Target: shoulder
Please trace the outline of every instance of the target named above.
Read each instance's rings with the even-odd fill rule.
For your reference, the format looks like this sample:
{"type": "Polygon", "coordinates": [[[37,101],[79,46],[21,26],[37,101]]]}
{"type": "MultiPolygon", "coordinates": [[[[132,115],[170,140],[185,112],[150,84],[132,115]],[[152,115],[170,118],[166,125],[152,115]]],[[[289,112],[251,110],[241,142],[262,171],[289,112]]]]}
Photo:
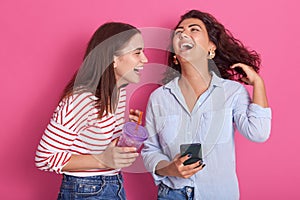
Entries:
{"type": "Polygon", "coordinates": [[[65,103],[69,104],[78,105],[90,102],[93,102],[97,100],[97,97],[93,94],[90,92],[83,92],[79,93],[75,93],[69,96],[64,98],[63,101],[65,103]]]}
{"type": "Polygon", "coordinates": [[[65,97],[61,100],[56,110],[56,113],[65,114],[63,113],[68,114],[76,112],[80,112],[86,109],[90,109],[90,107],[94,107],[97,99],[97,97],[93,94],[89,92],[83,92],[81,93],[75,93],[65,97]]]}
{"type": "Polygon", "coordinates": [[[232,93],[238,93],[246,91],[246,89],[244,85],[239,82],[232,80],[220,78],[222,85],[225,91],[232,93]]]}
{"type": "Polygon", "coordinates": [[[151,95],[155,97],[155,96],[159,96],[164,95],[171,94],[171,91],[174,91],[178,89],[178,77],[175,78],[169,82],[163,85],[162,85],[155,90],[153,91],[151,95]]]}
{"type": "Polygon", "coordinates": [[[245,86],[242,85],[242,84],[236,81],[227,79],[223,79],[223,83],[224,87],[237,88],[237,89],[245,86]]]}
{"type": "Polygon", "coordinates": [[[171,89],[166,85],[163,85],[161,86],[156,89],[151,93],[149,98],[149,102],[164,102],[170,100],[171,89]]]}
{"type": "Polygon", "coordinates": [[[165,92],[164,87],[164,85],[160,86],[154,90],[153,91],[152,93],[151,91],[150,97],[153,96],[153,97],[158,96],[163,93],[165,92]]]}

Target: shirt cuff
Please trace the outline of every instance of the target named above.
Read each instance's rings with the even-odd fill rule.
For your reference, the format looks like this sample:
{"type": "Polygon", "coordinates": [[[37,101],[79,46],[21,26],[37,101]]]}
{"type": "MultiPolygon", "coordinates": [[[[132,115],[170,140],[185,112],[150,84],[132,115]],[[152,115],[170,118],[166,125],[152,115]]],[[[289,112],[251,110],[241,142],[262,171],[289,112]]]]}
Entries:
{"type": "Polygon", "coordinates": [[[251,116],[264,118],[268,118],[271,119],[272,117],[272,112],[270,107],[266,108],[261,107],[260,105],[253,103],[252,102],[249,106],[249,111],[248,115],[251,116]]]}
{"type": "Polygon", "coordinates": [[[170,161],[168,157],[162,154],[158,154],[160,155],[155,155],[155,157],[151,160],[150,164],[151,168],[150,169],[156,185],[157,185],[161,182],[160,181],[166,178],[166,176],[161,176],[155,173],[155,170],[158,163],[163,160],[170,161]]]}

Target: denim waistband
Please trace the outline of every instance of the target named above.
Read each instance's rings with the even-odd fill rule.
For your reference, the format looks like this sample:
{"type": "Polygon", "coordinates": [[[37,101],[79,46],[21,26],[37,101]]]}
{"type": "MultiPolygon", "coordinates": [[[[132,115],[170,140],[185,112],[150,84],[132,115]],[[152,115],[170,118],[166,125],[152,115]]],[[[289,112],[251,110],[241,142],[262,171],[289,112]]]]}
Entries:
{"type": "Polygon", "coordinates": [[[123,178],[121,173],[119,173],[119,174],[107,176],[103,175],[94,176],[80,177],[68,175],[63,174],[63,180],[68,181],[80,182],[84,181],[95,182],[102,181],[109,182],[113,182],[117,181],[119,182],[123,182],[123,178]]]}
{"type": "Polygon", "coordinates": [[[182,195],[183,193],[185,197],[184,199],[190,200],[194,199],[194,187],[186,186],[183,187],[179,189],[175,189],[171,188],[163,183],[160,183],[159,185],[158,192],[158,196],[161,197],[157,199],[163,198],[161,199],[183,199],[178,197],[182,195]],[[167,197],[169,198],[166,198],[167,197]]]}

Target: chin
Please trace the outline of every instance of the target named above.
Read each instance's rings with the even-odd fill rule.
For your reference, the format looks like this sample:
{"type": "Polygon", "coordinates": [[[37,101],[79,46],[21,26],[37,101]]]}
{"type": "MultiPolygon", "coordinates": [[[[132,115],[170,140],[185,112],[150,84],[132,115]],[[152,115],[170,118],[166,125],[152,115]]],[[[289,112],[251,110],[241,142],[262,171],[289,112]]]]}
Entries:
{"type": "Polygon", "coordinates": [[[139,83],[140,82],[140,78],[131,78],[133,79],[129,79],[125,81],[127,84],[134,83],[139,83]]]}
{"type": "Polygon", "coordinates": [[[134,80],[130,83],[139,83],[140,81],[140,79],[135,79],[137,80],[134,80]]]}

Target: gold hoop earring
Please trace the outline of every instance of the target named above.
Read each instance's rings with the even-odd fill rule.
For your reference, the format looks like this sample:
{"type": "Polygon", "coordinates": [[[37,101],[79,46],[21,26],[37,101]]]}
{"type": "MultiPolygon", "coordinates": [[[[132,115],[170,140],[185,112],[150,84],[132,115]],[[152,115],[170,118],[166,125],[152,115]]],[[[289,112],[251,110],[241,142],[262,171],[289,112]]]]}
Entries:
{"type": "Polygon", "coordinates": [[[173,62],[176,66],[177,65],[179,64],[177,58],[175,54],[173,57],[173,62]]]}
{"type": "Polygon", "coordinates": [[[209,52],[208,59],[213,59],[215,56],[215,51],[212,49],[210,49],[209,52]]]}

